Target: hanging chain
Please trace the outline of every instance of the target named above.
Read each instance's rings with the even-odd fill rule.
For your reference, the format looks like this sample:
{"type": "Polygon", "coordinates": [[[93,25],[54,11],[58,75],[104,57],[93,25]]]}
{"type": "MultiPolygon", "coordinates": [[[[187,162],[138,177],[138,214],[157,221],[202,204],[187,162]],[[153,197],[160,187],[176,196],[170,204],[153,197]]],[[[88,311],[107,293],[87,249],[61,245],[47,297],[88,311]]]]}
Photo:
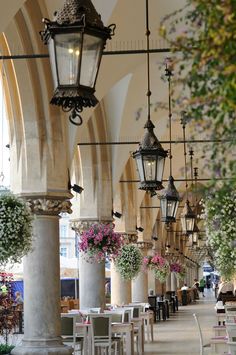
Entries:
{"type": "Polygon", "coordinates": [[[198,173],[198,167],[194,167],[194,172],[195,186],[195,197],[196,207],[197,205],[197,187],[198,173]]]}
{"type": "Polygon", "coordinates": [[[181,124],[182,124],[183,129],[183,133],[184,149],[184,155],[185,171],[185,180],[186,196],[186,200],[188,200],[188,189],[187,172],[187,160],[186,143],[186,133],[185,131],[186,127],[185,114],[186,113],[182,112],[181,124]]]}
{"type": "Polygon", "coordinates": [[[173,75],[170,64],[168,67],[168,63],[170,63],[170,58],[166,58],[166,62],[165,75],[168,79],[168,102],[169,120],[169,145],[170,143],[169,149],[169,153],[170,171],[170,176],[172,176],[172,136],[172,112],[171,93],[171,78],[173,75]]]}
{"type": "Polygon", "coordinates": [[[146,0],[146,29],[147,47],[147,86],[147,94],[148,112],[148,120],[150,120],[150,109],[151,103],[150,101],[151,97],[150,82],[150,35],[151,33],[149,27],[149,0],[146,0]]]}
{"type": "Polygon", "coordinates": [[[194,191],[192,190],[194,190],[193,186],[194,188],[194,183],[193,179],[194,181],[193,174],[193,160],[194,152],[192,147],[190,147],[189,152],[190,160],[191,176],[191,184],[192,200],[192,204],[194,208],[194,200],[193,195],[194,191]]]}

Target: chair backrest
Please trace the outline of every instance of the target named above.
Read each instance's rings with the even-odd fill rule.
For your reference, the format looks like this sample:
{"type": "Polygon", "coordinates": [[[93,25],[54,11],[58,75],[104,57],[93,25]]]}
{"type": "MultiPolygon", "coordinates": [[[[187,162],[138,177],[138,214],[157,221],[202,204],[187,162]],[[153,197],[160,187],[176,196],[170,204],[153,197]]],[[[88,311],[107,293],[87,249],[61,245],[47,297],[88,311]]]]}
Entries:
{"type": "Polygon", "coordinates": [[[230,341],[228,342],[227,343],[228,347],[229,345],[229,350],[231,355],[236,355],[236,342],[232,342],[230,341]]]}
{"type": "Polygon", "coordinates": [[[70,310],[75,308],[75,304],[73,299],[72,301],[71,298],[68,303],[69,303],[69,310],[70,310]]]}
{"type": "Polygon", "coordinates": [[[142,305],[141,307],[139,306],[134,306],[133,309],[133,313],[132,318],[140,318],[140,314],[142,310],[142,305]]]}
{"type": "Polygon", "coordinates": [[[227,312],[225,317],[226,321],[226,322],[235,323],[236,321],[236,312],[227,312]]]}
{"type": "Polygon", "coordinates": [[[151,308],[157,308],[157,297],[155,296],[148,296],[148,303],[150,304],[151,308]]]}
{"type": "Polygon", "coordinates": [[[147,303],[135,302],[131,302],[133,303],[129,303],[129,306],[137,307],[137,306],[141,308],[141,312],[145,312],[145,307],[146,309],[148,305],[147,303]]]}
{"type": "Polygon", "coordinates": [[[202,333],[198,318],[196,314],[193,314],[193,316],[195,320],[197,327],[199,336],[200,346],[200,355],[203,355],[203,340],[202,333]]]}
{"type": "Polygon", "coordinates": [[[130,323],[131,321],[131,319],[132,313],[130,309],[125,309],[124,312],[123,318],[122,322],[125,323],[130,323]]]}
{"type": "Polygon", "coordinates": [[[229,341],[233,341],[236,342],[236,323],[230,323],[226,322],[226,330],[228,337],[229,341]]]}
{"type": "Polygon", "coordinates": [[[64,336],[73,336],[74,328],[74,317],[61,317],[61,335],[64,336]]]}
{"type": "Polygon", "coordinates": [[[91,314],[90,317],[90,321],[92,325],[92,333],[93,341],[96,340],[102,339],[103,340],[111,341],[111,314],[91,314]]]}
{"type": "Polygon", "coordinates": [[[121,323],[123,322],[124,312],[126,310],[122,309],[118,309],[120,310],[113,310],[109,311],[105,310],[104,313],[107,314],[111,315],[111,322],[114,323],[121,323]]]}

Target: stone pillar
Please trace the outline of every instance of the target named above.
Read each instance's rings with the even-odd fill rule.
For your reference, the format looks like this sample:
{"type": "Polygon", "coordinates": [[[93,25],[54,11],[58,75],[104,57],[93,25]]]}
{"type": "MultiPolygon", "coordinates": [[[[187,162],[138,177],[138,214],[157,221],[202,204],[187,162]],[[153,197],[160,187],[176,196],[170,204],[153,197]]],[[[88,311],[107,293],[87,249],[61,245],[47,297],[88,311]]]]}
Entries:
{"type": "MultiPolygon", "coordinates": [[[[147,302],[148,300],[148,276],[146,272],[141,271],[138,275],[133,281],[132,279],[132,302],[147,302]]],[[[143,256],[147,255],[147,250],[153,247],[151,242],[137,242],[137,246],[142,250],[143,256]]]]}
{"type": "MultiPolygon", "coordinates": [[[[83,309],[97,307],[101,307],[103,310],[105,306],[105,262],[97,263],[96,262],[92,263],[87,261],[82,253],[80,251],[79,256],[79,295],[80,309],[83,309]]],[[[79,234],[86,230],[90,228],[92,224],[97,223],[106,223],[105,221],[99,222],[98,220],[94,220],[90,219],[84,220],[75,220],[71,222],[72,228],[74,230],[79,234]]],[[[110,224],[110,221],[106,222],[110,224]]]]}
{"type": "Polygon", "coordinates": [[[170,273],[167,278],[166,281],[166,291],[171,291],[171,273],[170,273]]]}
{"type": "MultiPolygon", "coordinates": [[[[114,263],[112,261],[111,266],[111,304],[116,304],[118,305],[127,304],[131,302],[131,281],[127,281],[122,279],[121,275],[116,270],[114,263]]],[[[124,233],[125,238],[127,239],[127,243],[136,243],[137,241],[137,233],[124,233]]]]}
{"type": "Polygon", "coordinates": [[[30,207],[34,214],[33,225],[33,246],[32,250],[24,259],[24,337],[21,345],[16,347],[11,353],[15,355],[22,354],[26,355],[37,354],[72,354],[72,349],[63,345],[60,336],[60,271],[59,248],[59,212],[71,212],[70,207],[71,205],[69,201],[61,198],[44,197],[27,198],[30,207]]]}
{"type": "Polygon", "coordinates": [[[177,287],[177,280],[176,276],[173,272],[169,273],[171,274],[171,291],[175,291],[176,293],[177,287]]]}

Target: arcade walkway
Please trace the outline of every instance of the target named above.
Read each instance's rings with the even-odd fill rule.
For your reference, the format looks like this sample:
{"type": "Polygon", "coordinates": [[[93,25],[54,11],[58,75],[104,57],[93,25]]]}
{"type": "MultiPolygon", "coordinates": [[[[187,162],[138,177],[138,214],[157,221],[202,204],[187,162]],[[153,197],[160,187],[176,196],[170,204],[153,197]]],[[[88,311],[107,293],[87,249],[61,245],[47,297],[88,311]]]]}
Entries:
{"type": "Polygon", "coordinates": [[[180,306],[178,312],[170,317],[167,321],[155,324],[154,328],[155,330],[154,336],[155,342],[149,344],[145,344],[145,355],[165,355],[178,354],[199,355],[199,340],[196,325],[192,314],[194,313],[198,314],[204,338],[204,342],[208,342],[209,338],[213,336],[212,331],[212,326],[216,323],[214,306],[215,304],[215,299],[212,290],[206,290],[205,294],[206,298],[202,298],[195,304],[184,306],[180,306]]]}

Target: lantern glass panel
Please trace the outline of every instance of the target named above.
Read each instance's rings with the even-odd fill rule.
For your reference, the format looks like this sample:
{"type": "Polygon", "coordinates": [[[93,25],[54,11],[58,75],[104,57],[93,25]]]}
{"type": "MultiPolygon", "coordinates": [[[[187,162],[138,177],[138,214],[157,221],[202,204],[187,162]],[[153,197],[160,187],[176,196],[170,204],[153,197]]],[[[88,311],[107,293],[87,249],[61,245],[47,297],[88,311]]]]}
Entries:
{"type": "Polygon", "coordinates": [[[80,85],[82,85],[88,87],[94,88],[102,53],[104,40],[101,38],[89,35],[85,33],[83,39],[83,51],[81,67],[81,72],[80,85]]]}
{"type": "Polygon", "coordinates": [[[178,210],[179,202],[177,199],[175,202],[174,200],[173,207],[173,217],[176,218],[177,210],[178,210]]]}
{"type": "Polygon", "coordinates": [[[195,219],[193,218],[187,218],[186,223],[187,227],[187,231],[193,231],[194,227],[194,225],[195,219]]]}
{"type": "Polygon", "coordinates": [[[160,204],[162,216],[163,219],[167,217],[167,199],[165,198],[161,198],[160,200],[160,204]]]}
{"type": "Polygon", "coordinates": [[[145,180],[148,181],[156,181],[156,156],[154,155],[146,155],[148,156],[143,156],[143,162],[145,174],[145,180]]]}
{"type": "Polygon", "coordinates": [[[54,87],[55,88],[59,87],[58,86],[58,81],[56,65],[55,50],[55,45],[54,47],[55,42],[54,39],[50,38],[49,43],[49,53],[51,66],[53,79],[54,87]]]}
{"type": "Polygon", "coordinates": [[[159,156],[157,158],[157,173],[156,180],[161,182],[163,177],[164,167],[165,161],[165,157],[159,156]]]}
{"type": "Polygon", "coordinates": [[[81,52],[81,33],[68,33],[66,34],[59,34],[55,35],[56,61],[57,59],[57,71],[58,75],[59,85],[64,86],[73,86],[77,85],[78,81],[79,67],[81,52]]]}
{"type": "Polygon", "coordinates": [[[196,244],[197,244],[198,240],[198,234],[199,233],[195,232],[193,234],[193,243],[196,244]]]}
{"type": "Polygon", "coordinates": [[[138,171],[139,175],[139,178],[141,182],[144,182],[144,176],[143,163],[142,156],[140,155],[136,155],[135,159],[136,161],[138,171]]]}

